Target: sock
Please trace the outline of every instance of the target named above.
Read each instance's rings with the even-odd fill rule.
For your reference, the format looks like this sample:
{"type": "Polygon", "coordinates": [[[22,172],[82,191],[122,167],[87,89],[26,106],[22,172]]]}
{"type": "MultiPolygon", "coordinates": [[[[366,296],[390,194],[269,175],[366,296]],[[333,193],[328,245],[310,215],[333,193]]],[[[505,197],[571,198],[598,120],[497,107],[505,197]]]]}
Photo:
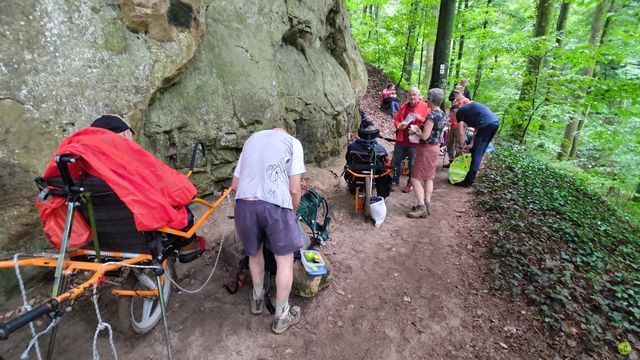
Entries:
{"type": "Polygon", "coordinates": [[[418,202],[417,205],[420,206],[425,206],[425,203],[423,202],[418,202]]]}
{"type": "Polygon", "coordinates": [[[254,283],[253,286],[253,295],[254,299],[258,300],[262,300],[264,297],[264,290],[263,283],[254,283]]]}
{"type": "Polygon", "coordinates": [[[288,300],[276,300],[275,308],[275,317],[278,319],[282,317],[288,310],[289,307],[288,300]]]}

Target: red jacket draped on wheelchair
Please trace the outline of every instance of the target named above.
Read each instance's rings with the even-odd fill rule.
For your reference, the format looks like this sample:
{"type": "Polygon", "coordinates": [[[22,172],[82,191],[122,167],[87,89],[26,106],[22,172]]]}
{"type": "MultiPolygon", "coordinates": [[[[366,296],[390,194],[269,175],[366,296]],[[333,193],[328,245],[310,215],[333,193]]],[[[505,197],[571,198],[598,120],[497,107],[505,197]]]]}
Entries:
{"type": "MultiPolygon", "coordinates": [[[[101,248],[105,250],[144,253],[149,252],[145,243],[144,233],[166,226],[176,229],[187,228],[193,217],[186,207],[196,195],[196,189],[186,176],[168,166],[134,142],[107,130],[96,128],[85,128],[63,140],[38,182],[41,189],[53,189],[54,196],[36,201],[47,238],[56,248],[60,248],[66,213],[66,184],[55,161],[57,155],[68,154],[78,157],[77,161],[68,163],[69,175],[77,187],[81,187],[85,197],[89,195],[101,248]]],[[[91,229],[88,225],[89,207],[84,204],[75,212],[69,248],[78,248],[89,244],[91,240],[91,229]]]]}

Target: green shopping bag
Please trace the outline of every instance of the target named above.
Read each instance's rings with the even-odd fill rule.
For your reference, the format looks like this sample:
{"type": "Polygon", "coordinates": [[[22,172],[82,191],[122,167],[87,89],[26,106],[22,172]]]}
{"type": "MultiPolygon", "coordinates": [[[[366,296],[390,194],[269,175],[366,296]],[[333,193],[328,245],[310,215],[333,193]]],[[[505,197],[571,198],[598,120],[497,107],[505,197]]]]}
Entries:
{"type": "Polygon", "coordinates": [[[470,168],[471,162],[472,157],[470,153],[466,153],[462,155],[457,157],[456,157],[450,165],[448,172],[449,180],[451,184],[455,184],[460,182],[464,180],[470,168]]]}

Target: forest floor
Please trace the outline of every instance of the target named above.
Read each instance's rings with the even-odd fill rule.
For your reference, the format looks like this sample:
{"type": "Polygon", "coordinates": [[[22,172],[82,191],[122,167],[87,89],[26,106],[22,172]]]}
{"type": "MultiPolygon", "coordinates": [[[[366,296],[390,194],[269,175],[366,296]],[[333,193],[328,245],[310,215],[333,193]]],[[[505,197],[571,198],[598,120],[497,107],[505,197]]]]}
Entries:
{"type": "MultiPolygon", "coordinates": [[[[547,334],[535,309],[512,297],[492,291],[492,262],[487,259],[489,246],[483,235],[490,225],[471,208],[472,190],[454,187],[448,184],[445,170],[438,169],[430,217],[417,220],[408,219],[405,214],[415,202],[413,193],[406,194],[397,189],[386,199],[387,218],[379,230],[353,210],[353,197],[348,193],[344,180],[335,175],[342,172],[343,158],[337,158],[331,165],[321,168],[308,166],[304,182],[306,186],[315,188],[327,198],[332,210],[331,239],[321,250],[333,267],[331,285],[309,300],[293,296],[290,302],[302,306],[302,321],[282,335],[275,335],[270,331],[271,319],[266,313],[257,317],[250,313],[248,299],[251,286],[243,286],[237,294],[229,295],[222,287],[235,261],[226,249],[237,248],[238,242],[233,233],[233,221],[206,224],[208,247],[217,250],[224,235],[223,261],[205,290],[193,295],[174,292],[170,299],[168,316],[174,359],[537,359],[590,358],[586,355],[571,352],[570,346],[555,343],[554,337],[547,334]]],[[[97,324],[93,308],[87,302],[63,318],[59,330],[54,359],[85,359],[91,357],[93,335],[97,324]]],[[[161,324],[146,336],[133,336],[121,329],[114,332],[114,340],[120,359],[160,359],[166,356],[161,324]]],[[[210,251],[201,259],[187,265],[178,264],[181,285],[194,289],[205,281],[215,260],[215,251],[210,251]]],[[[17,359],[30,338],[26,328],[15,333],[8,341],[0,341],[0,353],[6,359],[17,359]]],[[[368,94],[362,105],[370,119],[384,129],[392,119],[377,109],[376,98],[368,94]]],[[[112,358],[107,336],[104,331],[98,341],[98,349],[103,358],[112,358]]],[[[0,307],[0,315],[19,306],[17,297],[0,307]]],[[[232,213],[231,204],[220,209],[220,220],[232,213]]],[[[106,322],[112,312],[108,304],[104,310],[106,322]]],[[[34,293],[46,293],[44,285],[34,293]]],[[[374,96],[383,88],[379,86],[372,91],[374,96]]],[[[382,141],[385,147],[392,150],[392,144],[382,141]]]]}

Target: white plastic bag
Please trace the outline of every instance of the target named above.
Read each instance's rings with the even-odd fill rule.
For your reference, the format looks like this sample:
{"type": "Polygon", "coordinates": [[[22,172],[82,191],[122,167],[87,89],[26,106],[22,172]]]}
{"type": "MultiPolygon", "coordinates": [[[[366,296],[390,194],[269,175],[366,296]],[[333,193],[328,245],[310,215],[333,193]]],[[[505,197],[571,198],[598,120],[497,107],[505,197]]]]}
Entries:
{"type": "Polygon", "coordinates": [[[385,220],[387,211],[385,203],[384,198],[377,196],[373,196],[375,197],[371,197],[370,206],[370,213],[371,217],[375,222],[375,228],[379,228],[385,220]]]}

